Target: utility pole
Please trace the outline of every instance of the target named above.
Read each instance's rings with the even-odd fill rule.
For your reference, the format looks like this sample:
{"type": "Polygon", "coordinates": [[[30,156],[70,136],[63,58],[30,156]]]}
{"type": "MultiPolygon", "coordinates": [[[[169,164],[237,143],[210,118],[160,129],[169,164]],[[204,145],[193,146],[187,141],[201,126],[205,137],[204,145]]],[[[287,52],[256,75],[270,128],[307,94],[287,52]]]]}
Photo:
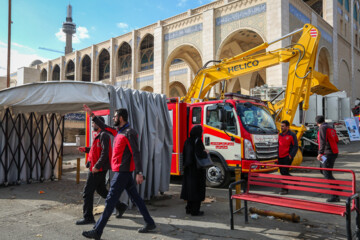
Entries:
{"type": "Polygon", "coordinates": [[[9,14],[8,23],[8,48],[7,65],[7,88],[11,87],[10,86],[10,58],[11,50],[10,52],[11,46],[11,23],[12,25],[11,16],[11,0],[9,0],[9,7],[8,16],[9,14]]]}

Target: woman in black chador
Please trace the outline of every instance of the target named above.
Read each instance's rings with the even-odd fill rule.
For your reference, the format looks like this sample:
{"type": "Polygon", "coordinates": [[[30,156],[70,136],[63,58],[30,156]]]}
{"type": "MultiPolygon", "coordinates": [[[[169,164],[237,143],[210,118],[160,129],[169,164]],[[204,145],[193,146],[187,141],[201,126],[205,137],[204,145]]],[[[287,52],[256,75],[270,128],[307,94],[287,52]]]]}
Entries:
{"type": "Polygon", "coordinates": [[[204,214],[200,209],[201,202],[205,199],[206,183],[206,173],[205,169],[197,168],[196,160],[195,155],[200,158],[204,158],[207,156],[207,152],[202,141],[202,129],[201,125],[197,125],[192,128],[190,132],[190,136],[185,142],[183,150],[184,175],[182,184],[181,199],[187,200],[186,213],[195,216],[200,216],[204,214]]]}

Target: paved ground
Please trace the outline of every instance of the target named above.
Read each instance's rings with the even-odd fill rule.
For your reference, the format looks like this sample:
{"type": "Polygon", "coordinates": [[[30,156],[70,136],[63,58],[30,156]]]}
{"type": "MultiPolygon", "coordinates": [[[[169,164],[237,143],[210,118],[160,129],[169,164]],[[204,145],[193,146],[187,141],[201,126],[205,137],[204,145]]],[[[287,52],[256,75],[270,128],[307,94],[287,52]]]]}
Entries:
{"type": "MultiPolygon", "coordinates": [[[[261,205],[252,203],[248,204],[253,207],[288,213],[295,213],[301,217],[300,223],[294,223],[260,216],[259,219],[250,219],[249,224],[244,224],[243,214],[237,214],[235,218],[235,230],[229,231],[229,210],[227,196],[227,189],[207,189],[208,200],[214,199],[202,205],[205,215],[201,217],[194,217],[184,214],[185,202],[179,199],[179,193],[181,188],[179,178],[174,178],[170,187],[170,191],[165,193],[165,197],[158,198],[147,202],[148,207],[158,226],[154,233],[140,234],[135,231],[144,224],[141,216],[135,209],[126,211],[122,220],[111,217],[101,239],[251,239],[345,239],[345,219],[339,216],[328,215],[261,205]]],[[[0,188],[0,239],[4,240],[25,239],[82,239],[81,232],[92,228],[92,226],[75,226],[75,221],[81,217],[82,209],[82,200],[81,193],[86,176],[84,171],[81,175],[81,184],[75,184],[75,162],[65,158],[63,178],[61,181],[27,184],[0,188]]],[[[356,170],[357,179],[360,179],[360,142],[340,146],[341,155],[336,162],[336,167],[356,170]]],[[[307,166],[317,166],[318,162],[312,157],[305,157],[303,164],[307,166]]],[[[104,203],[102,199],[100,205],[104,203]]]]}

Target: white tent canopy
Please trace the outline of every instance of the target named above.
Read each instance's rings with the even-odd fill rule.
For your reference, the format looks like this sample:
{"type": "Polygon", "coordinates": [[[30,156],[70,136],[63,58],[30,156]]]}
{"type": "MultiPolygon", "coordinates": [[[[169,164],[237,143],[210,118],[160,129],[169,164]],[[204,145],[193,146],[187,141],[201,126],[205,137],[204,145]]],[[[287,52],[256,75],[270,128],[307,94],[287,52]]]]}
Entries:
{"type": "Polygon", "coordinates": [[[0,91],[0,112],[7,108],[11,109],[12,113],[25,113],[34,112],[42,114],[45,113],[57,113],[61,114],[80,111],[82,109],[82,105],[85,103],[95,110],[100,109],[105,109],[110,107],[110,103],[108,93],[108,86],[100,83],[91,83],[76,81],[54,81],[50,82],[40,82],[23,85],[7,89],[0,91]]]}
{"type": "Polygon", "coordinates": [[[115,109],[127,108],[129,112],[129,121],[131,125],[139,134],[139,143],[144,173],[147,179],[140,189],[141,195],[147,199],[161,192],[167,191],[169,187],[172,145],[172,123],[168,112],[165,95],[120,88],[104,84],[73,81],[53,81],[28,84],[0,91],[0,185],[15,182],[52,179],[56,176],[57,158],[62,155],[64,126],[64,114],[81,111],[84,103],[94,110],[110,109],[112,115],[115,109]]]}

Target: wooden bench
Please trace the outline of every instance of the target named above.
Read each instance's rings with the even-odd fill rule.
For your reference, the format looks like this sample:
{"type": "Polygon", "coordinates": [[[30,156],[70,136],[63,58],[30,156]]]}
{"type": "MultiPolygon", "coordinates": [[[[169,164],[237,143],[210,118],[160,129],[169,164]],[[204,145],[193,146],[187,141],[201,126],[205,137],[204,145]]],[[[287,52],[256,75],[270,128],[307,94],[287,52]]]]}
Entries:
{"type": "Polygon", "coordinates": [[[230,224],[231,230],[234,229],[233,210],[233,199],[239,199],[244,201],[245,219],[245,223],[248,223],[248,208],[247,203],[248,201],[271,205],[324,213],[345,216],[346,220],[346,227],[348,239],[352,239],[351,228],[351,212],[356,210],[356,236],[360,239],[359,196],[356,192],[356,181],[354,172],[352,170],[336,169],[325,169],[314,167],[291,166],[292,169],[307,170],[319,172],[321,170],[325,170],[348,174],[351,180],[326,180],[323,176],[315,177],[283,176],[276,173],[266,173],[256,172],[256,169],[260,169],[266,167],[285,167],[289,168],[290,166],[255,163],[250,166],[247,182],[244,179],[233,183],[229,185],[230,224]],[[326,198],[330,195],[335,195],[347,197],[345,206],[334,203],[327,203],[325,199],[323,201],[317,201],[312,197],[308,200],[302,199],[295,196],[282,196],[272,194],[268,192],[262,193],[253,191],[254,186],[270,188],[273,192],[277,190],[286,189],[290,190],[289,195],[293,193],[305,192],[325,194],[326,198]],[[233,194],[232,190],[237,184],[245,184],[244,192],[240,194],[233,194]]]}

